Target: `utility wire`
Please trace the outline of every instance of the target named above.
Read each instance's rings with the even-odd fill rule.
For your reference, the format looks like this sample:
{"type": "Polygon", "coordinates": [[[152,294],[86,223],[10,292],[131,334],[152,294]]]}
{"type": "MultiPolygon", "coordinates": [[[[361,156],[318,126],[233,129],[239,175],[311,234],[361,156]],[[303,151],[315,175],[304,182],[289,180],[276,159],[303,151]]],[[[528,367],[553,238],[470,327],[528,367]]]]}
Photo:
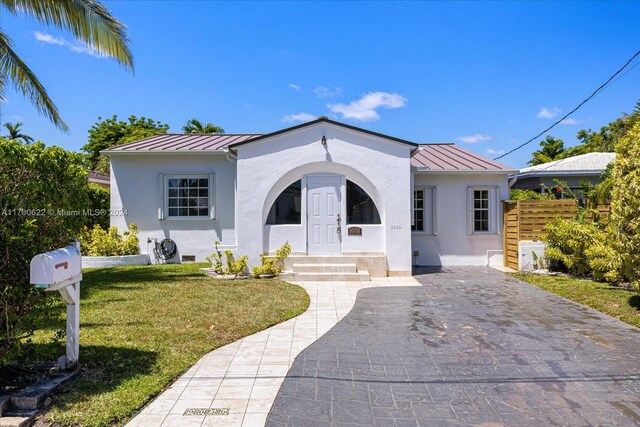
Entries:
{"type": "MultiPolygon", "coordinates": [[[[617,76],[637,57],[640,55],[640,49],[624,64],[624,66],[617,71],[604,83],[600,86],[590,95],[577,106],[572,110],[550,126],[532,138],[518,146],[507,152],[501,155],[494,158],[495,161],[509,155],[527,145],[543,135],[550,130],[567,118],[600,92],[617,76]]],[[[632,67],[633,69],[637,64],[632,67]]]]}

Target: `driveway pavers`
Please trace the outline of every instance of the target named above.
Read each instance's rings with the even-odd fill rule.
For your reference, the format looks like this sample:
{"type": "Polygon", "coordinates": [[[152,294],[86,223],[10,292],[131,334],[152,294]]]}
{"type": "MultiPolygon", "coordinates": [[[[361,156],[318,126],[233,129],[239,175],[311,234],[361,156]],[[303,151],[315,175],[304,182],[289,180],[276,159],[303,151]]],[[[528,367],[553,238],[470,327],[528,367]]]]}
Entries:
{"type": "Polygon", "coordinates": [[[462,268],[421,269],[415,277],[424,287],[371,288],[359,290],[353,310],[326,334],[297,356],[280,389],[266,421],[267,426],[326,426],[359,425],[379,426],[514,425],[522,426],[559,425],[640,425],[640,330],[619,321],[488,268],[462,268]]]}

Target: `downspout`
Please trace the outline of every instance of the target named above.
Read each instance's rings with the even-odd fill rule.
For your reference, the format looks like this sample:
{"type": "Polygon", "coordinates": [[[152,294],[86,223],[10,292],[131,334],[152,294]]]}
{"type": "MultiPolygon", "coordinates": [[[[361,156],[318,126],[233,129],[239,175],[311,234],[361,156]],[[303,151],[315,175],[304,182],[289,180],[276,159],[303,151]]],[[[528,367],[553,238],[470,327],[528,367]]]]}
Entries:
{"type": "Polygon", "coordinates": [[[508,180],[508,188],[511,189],[513,185],[517,182],[518,178],[518,176],[519,175],[515,174],[508,180]]]}
{"type": "Polygon", "coordinates": [[[226,157],[228,161],[232,162],[236,162],[237,160],[237,155],[228,147],[224,147],[223,151],[226,153],[226,157]]]}

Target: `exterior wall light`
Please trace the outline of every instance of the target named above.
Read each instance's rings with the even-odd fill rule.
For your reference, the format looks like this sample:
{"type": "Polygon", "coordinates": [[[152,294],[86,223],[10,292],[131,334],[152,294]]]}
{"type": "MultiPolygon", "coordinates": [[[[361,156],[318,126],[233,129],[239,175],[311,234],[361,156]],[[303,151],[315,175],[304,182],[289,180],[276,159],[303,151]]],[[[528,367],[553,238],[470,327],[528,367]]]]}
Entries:
{"type": "Polygon", "coordinates": [[[323,135],[321,139],[321,143],[324,147],[325,146],[327,145],[327,141],[325,136],[323,135]]]}

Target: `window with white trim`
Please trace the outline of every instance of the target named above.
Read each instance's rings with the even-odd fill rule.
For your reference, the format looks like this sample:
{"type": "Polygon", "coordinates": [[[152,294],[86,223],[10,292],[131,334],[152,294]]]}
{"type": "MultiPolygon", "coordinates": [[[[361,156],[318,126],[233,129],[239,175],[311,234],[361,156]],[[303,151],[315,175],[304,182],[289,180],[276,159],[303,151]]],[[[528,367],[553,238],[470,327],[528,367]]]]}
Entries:
{"type": "Polygon", "coordinates": [[[469,192],[469,234],[493,234],[497,233],[497,189],[494,187],[470,187],[469,192]]]}
{"type": "Polygon", "coordinates": [[[431,187],[417,187],[414,189],[413,200],[413,214],[412,231],[417,232],[422,232],[428,234],[435,234],[435,188],[431,187]]]}
{"type": "Polygon", "coordinates": [[[165,194],[167,218],[210,218],[211,212],[211,198],[210,175],[182,175],[178,176],[166,176],[166,196],[165,194]]]}

